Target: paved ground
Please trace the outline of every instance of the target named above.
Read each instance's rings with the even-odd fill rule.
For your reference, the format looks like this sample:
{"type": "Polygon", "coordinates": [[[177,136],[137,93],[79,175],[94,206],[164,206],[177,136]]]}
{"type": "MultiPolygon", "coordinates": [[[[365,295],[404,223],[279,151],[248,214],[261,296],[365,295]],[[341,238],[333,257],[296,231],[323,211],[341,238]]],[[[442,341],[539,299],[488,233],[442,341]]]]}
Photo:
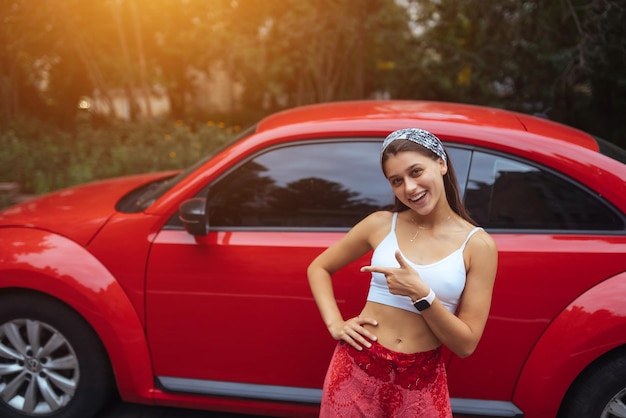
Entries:
{"type": "Polygon", "coordinates": [[[184,409],[160,407],[156,407],[118,402],[111,402],[111,404],[100,414],[95,418],[262,418],[249,415],[241,415],[184,409]]]}

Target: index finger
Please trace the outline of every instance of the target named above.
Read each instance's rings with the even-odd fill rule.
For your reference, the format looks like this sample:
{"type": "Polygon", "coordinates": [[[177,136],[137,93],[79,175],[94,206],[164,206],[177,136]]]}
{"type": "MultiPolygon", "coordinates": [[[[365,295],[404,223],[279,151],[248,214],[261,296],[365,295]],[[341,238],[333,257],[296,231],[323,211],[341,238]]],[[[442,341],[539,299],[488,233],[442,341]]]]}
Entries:
{"type": "Polygon", "coordinates": [[[386,275],[390,273],[390,268],[374,266],[362,266],[360,270],[361,272],[365,272],[380,273],[386,275]]]}

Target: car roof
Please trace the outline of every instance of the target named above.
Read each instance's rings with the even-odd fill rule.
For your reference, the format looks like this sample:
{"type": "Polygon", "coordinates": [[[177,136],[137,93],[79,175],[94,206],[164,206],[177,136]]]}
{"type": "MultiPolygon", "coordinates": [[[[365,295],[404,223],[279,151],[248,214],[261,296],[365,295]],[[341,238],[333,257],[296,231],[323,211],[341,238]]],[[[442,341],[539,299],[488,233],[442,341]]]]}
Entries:
{"type": "Polygon", "coordinates": [[[278,129],[296,134],[301,133],[320,133],[327,130],[336,133],[348,131],[353,132],[373,133],[379,131],[386,135],[396,129],[412,126],[417,126],[449,139],[466,136],[474,131],[501,130],[523,131],[581,147],[597,152],[599,148],[597,143],[591,135],[576,129],[538,117],[501,109],[467,104],[431,101],[378,100],[331,102],[298,107],[273,114],[260,121],[257,127],[257,133],[278,129]]]}

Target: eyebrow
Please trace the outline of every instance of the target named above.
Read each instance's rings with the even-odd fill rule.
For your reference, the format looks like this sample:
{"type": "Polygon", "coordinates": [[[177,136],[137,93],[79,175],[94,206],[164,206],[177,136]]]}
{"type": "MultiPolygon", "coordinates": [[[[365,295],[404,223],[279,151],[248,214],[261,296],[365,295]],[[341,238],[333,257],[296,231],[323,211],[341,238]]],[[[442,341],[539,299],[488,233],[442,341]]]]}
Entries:
{"type": "MultiPolygon", "coordinates": [[[[407,173],[414,169],[414,168],[423,166],[424,165],[418,162],[411,165],[405,170],[404,169],[404,173],[407,173]]],[[[398,174],[393,174],[385,177],[389,180],[395,177],[402,177],[402,175],[398,174]]]]}

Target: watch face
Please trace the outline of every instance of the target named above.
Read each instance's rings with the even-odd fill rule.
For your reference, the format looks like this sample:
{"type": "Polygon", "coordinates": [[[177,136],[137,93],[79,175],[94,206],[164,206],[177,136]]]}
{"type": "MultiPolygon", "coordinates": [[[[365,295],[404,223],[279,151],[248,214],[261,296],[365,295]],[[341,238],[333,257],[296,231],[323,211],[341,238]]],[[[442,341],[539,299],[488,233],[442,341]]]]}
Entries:
{"type": "Polygon", "coordinates": [[[421,312],[422,311],[429,308],[431,305],[427,300],[421,299],[414,303],[415,308],[419,311],[421,312]]]}

